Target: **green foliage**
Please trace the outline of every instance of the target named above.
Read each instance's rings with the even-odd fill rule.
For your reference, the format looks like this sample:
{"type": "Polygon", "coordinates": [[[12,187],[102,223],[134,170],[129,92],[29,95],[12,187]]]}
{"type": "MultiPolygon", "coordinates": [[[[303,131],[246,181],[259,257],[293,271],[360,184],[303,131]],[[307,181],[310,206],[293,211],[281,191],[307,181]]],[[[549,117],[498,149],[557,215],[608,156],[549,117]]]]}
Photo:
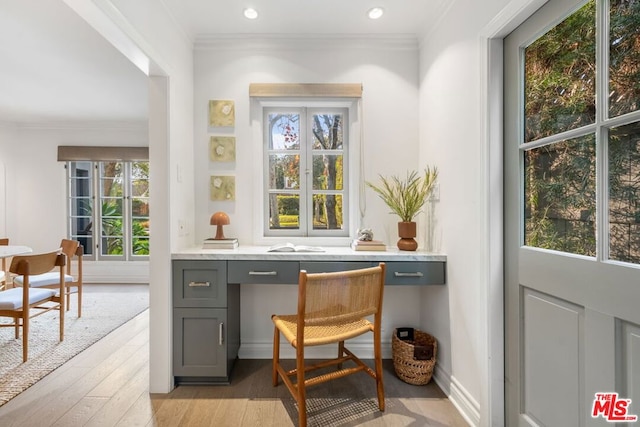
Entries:
{"type": "Polygon", "coordinates": [[[284,215],[290,215],[299,216],[299,198],[296,194],[295,196],[277,195],[278,205],[278,213],[281,217],[284,215]]]}
{"type": "Polygon", "coordinates": [[[410,222],[420,211],[430,193],[437,178],[438,173],[436,168],[427,167],[423,176],[418,175],[417,171],[407,172],[406,178],[402,179],[397,176],[386,177],[379,175],[382,184],[376,185],[366,181],[366,185],[374,190],[383,201],[388,205],[392,212],[399,216],[402,222],[410,222]]]}

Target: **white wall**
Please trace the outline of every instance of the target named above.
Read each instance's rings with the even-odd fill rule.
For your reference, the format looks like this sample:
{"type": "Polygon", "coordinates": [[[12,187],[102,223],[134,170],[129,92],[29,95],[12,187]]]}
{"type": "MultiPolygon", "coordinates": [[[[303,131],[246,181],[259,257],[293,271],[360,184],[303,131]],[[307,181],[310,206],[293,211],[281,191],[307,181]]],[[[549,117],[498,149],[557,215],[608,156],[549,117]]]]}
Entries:
{"type": "Polygon", "coordinates": [[[149,84],[150,102],[149,108],[151,180],[150,216],[151,220],[150,294],[150,392],[167,393],[173,388],[171,369],[171,251],[187,246],[193,238],[193,76],[193,60],[192,43],[168,13],[160,0],[141,0],[133,2],[126,0],[91,0],[101,7],[104,14],[119,27],[126,37],[132,40],[149,59],[151,64],[149,84]],[[184,224],[182,231],[178,224],[184,224]]]}
{"type": "Polygon", "coordinates": [[[423,309],[422,326],[449,343],[440,351],[437,378],[454,402],[473,425],[493,425],[502,418],[500,393],[490,389],[494,379],[502,381],[502,372],[491,369],[493,356],[502,359],[501,349],[490,342],[489,333],[497,313],[490,313],[488,301],[491,291],[501,292],[501,283],[490,279],[497,267],[496,278],[501,272],[501,259],[489,262],[494,257],[486,253],[492,238],[489,214],[492,208],[501,211],[501,198],[487,208],[491,195],[500,189],[489,188],[488,176],[494,173],[501,177],[502,164],[491,164],[492,170],[488,170],[491,147],[487,138],[487,99],[493,95],[484,92],[488,86],[486,37],[495,20],[520,1],[493,0],[479,3],[468,0],[459,0],[452,3],[445,15],[423,40],[420,55],[420,157],[435,162],[440,168],[440,200],[435,207],[435,235],[439,237],[435,249],[448,254],[447,289],[424,288],[422,297],[423,309]],[[451,319],[448,324],[443,318],[451,319]]]}

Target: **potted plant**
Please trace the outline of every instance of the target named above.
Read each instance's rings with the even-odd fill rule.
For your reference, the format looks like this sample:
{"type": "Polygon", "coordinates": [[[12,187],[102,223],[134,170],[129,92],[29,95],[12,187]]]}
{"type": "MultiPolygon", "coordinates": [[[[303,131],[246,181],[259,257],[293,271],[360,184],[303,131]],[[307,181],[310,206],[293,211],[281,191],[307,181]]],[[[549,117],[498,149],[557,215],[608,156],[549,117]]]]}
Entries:
{"type": "Polygon", "coordinates": [[[373,189],[379,196],[389,206],[390,210],[401,218],[398,224],[398,232],[400,239],[397,245],[400,250],[415,251],[419,245],[414,239],[416,236],[416,225],[414,218],[421,210],[433,188],[436,179],[438,175],[437,168],[426,167],[423,177],[416,171],[407,172],[406,178],[402,179],[397,176],[386,177],[379,175],[381,182],[379,186],[366,181],[367,186],[373,189]]]}

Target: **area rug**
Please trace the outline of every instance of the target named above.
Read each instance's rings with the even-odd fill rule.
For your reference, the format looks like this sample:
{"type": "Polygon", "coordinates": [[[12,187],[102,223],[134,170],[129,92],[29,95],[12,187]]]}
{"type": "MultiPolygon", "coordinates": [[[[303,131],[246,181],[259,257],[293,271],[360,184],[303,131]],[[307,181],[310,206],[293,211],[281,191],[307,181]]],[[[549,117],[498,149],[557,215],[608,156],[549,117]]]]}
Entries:
{"type": "MultiPolygon", "coordinates": [[[[77,317],[76,300],[72,297],[71,309],[65,314],[65,337],[63,342],[59,342],[58,311],[52,311],[31,319],[29,337],[29,358],[26,363],[22,363],[22,337],[15,339],[13,327],[0,327],[0,407],[4,404],[79,353],[143,311],[148,308],[148,293],[144,286],[140,291],[120,293],[116,291],[98,292],[83,292],[83,311],[81,319],[77,317]]],[[[0,318],[1,323],[11,322],[9,318],[0,318]]]]}

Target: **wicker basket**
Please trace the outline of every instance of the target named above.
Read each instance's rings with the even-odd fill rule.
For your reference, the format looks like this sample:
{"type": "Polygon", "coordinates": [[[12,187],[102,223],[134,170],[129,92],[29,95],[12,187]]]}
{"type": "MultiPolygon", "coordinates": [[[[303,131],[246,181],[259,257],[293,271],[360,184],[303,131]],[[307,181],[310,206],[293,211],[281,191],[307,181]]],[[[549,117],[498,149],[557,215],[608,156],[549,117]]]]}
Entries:
{"type": "Polygon", "coordinates": [[[413,340],[401,340],[397,335],[397,329],[394,329],[392,340],[392,348],[394,367],[396,373],[400,379],[410,384],[417,385],[423,385],[428,383],[431,379],[436,362],[437,342],[433,336],[417,329],[413,329],[413,340]],[[433,346],[433,355],[430,359],[424,360],[415,360],[414,355],[415,345],[424,346],[433,346]]]}

